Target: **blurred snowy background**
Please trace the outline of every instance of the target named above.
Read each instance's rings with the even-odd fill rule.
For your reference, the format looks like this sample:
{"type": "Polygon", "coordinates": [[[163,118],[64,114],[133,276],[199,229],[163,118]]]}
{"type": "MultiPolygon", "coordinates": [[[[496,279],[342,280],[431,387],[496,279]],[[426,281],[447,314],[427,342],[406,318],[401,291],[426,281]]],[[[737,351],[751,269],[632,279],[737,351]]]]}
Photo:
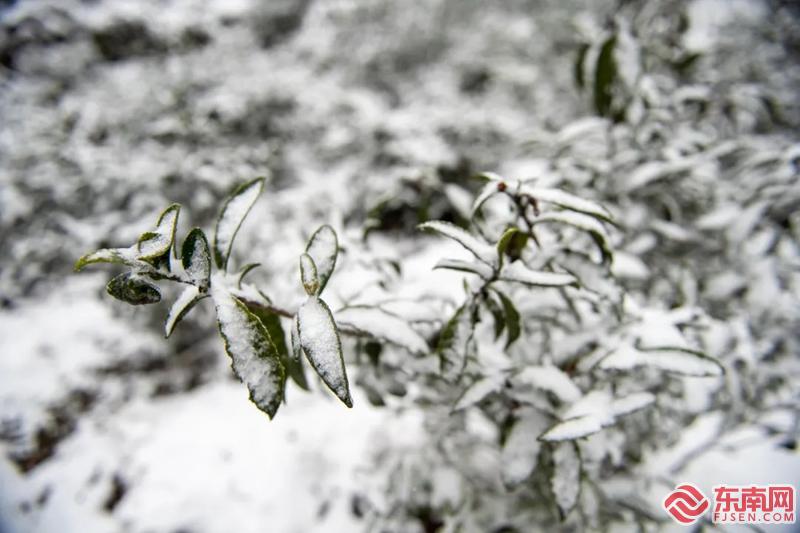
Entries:
{"type": "MultiPolygon", "coordinates": [[[[710,314],[716,337],[705,347],[727,362],[726,392],[709,400],[699,391],[663,430],[673,436],[667,447],[635,460],[707,490],[715,483],[800,482],[800,459],[796,451],[798,396],[800,144],[800,15],[794,3],[764,0],[627,1],[525,0],[482,2],[475,0],[0,0],[0,450],[0,532],[162,532],[166,533],[360,531],[372,525],[376,494],[418,490],[411,482],[387,482],[383,450],[414,454],[432,431],[409,382],[379,390],[353,366],[355,408],[347,411],[315,382],[310,393],[289,388],[288,403],[272,423],[252,405],[230,369],[209,308],[195,314],[167,341],[161,334],[166,307],[131,308],[104,295],[108,272],[71,273],[74,261],[88,250],[131,243],[171,201],[184,205],[179,231],[212,226],[220,201],[235,183],[264,174],[267,188],[243,228],[235,253],[265,266],[255,278],[275,300],[297,304],[296,258],[313,228],[328,222],[338,230],[344,247],[331,290],[335,303],[355,301],[376,285],[412,300],[448,301],[461,293],[461,277],[430,270],[443,253],[442,241],[419,237],[415,225],[431,218],[463,223],[479,183],[470,177],[484,169],[519,179],[547,173],[578,193],[603,201],[623,221],[615,273],[644,300],[674,306],[684,297],[710,314]],[[590,64],[610,27],[618,28],[618,86],[598,96],[590,64]],[[627,61],[648,45],[657,61],[627,61]]],[[[454,505],[462,489],[445,474],[424,490],[431,510],[454,505]]],[[[443,524],[427,516],[387,531],[440,531],[443,524]]],[[[657,511],[668,483],[646,496],[657,511]]]]}

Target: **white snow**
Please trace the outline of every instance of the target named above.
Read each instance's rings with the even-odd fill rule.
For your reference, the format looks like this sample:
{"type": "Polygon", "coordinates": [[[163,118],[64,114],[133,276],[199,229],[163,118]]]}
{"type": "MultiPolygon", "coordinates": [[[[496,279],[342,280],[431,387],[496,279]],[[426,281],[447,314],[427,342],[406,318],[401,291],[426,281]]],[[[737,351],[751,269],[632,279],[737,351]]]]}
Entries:
{"type": "Polygon", "coordinates": [[[165,324],[165,336],[169,337],[172,333],[175,327],[180,320],[197,300],[201,296],[198,287],[192,285],[183,289],[179,296],[170,308],[165,324]]]}
{"type": "Polygon", "coordinates": [[[540,271],[536,271],[529,268],[519,260],[504,266],[500,273],[499,279],[506,281],[516,282],[534,286],[547,287],[556,287],[570,285],[577,283],[577,279],[570,274],[554,272],[540,271]]]}
{"type": "Polygon", "coordinates": [[[247,215],[260,194],[263,187],[263,180],[256,180],[229,200],[225,205],[216,224],[214,245],[215,249],[226,258],[229,256],[233,241],[244,219],[247,215]]]}
{"type": "Polygon", "coordinates": [[[306,252],[313,260],[319,277],[320,291],[325,287],[334,269],[336,263],[338,251],[338,240],[335,232],[329,225],[323,225],[312,235],[306,248],[306,252]]]}
{"type": "Polygon", "coordinates": [[[556,444],[553,450],[553,464],[554,470],[551,479],[551,487],[556,498],[556,501],[564,516],[576,505],[581,485],[580,481],[581,469],[581,463],[574,444],[570,442],[556,444]]]}
{"type": "Polygon", "coordinates": [[[349,307],[336,312],[335,319],[342,327],[346,325],[380,339],[393,343],[406,349],[415,354],[426,354],[429,349],[425,339],[418,333],[404,320],[397,316],[376,307],[349,307]]]}
{"type": "Polygon", "coordinates": [[[497,263],[497,254],[495,249],[490,245],[480,240],[462,228],[450,223],[441,221],[428,221],[418,227],[423,230],[429,229],[441,234],[454,240],[475,255],[478,259],[491,266],[497,263]]]}

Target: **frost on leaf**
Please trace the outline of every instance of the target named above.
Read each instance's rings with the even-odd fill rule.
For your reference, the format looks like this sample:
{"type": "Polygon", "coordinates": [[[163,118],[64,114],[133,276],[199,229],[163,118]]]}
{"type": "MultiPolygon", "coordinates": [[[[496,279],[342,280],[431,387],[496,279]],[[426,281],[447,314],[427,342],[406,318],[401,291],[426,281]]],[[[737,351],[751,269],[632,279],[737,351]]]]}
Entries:
{"type": "Polygon", "coordinates": [[[499,390],[502,386],[505,378],[501,375],[483,377],[477,380],[465,389],[454,406],[453,411],[461,410],[471,406],[481,401],[490,394],[499,390]]]}
{"type": "Polygon", "coordinates": [[[137,261],[135,247],[130,248],[102,249],[82,256],[75,264],[74,269],[77,272],[83,269],[85,266],[96,263],[110,263],[123,264],[131,266],[135,265],[137,261]]]}
{"type": "Polygon", "coordinates": [[[138,258],[142,260],[150,260],[158,258],[168,253],[174,242],[175,234],[180,207],[178,204],[172,204],[162,212],[157,222],[155,230],[146,233],[141,236],[137,244],[138,254],[138,258]]]}
{"type": "Polygon", "coordinates": [[[707,377],[723,375],[723,368],[719,362],[709,356],[699,352],[683,348],[671,348],[639,349],[629,344],[619,347],[599,362],[598,367],[603,369],[618,370],[628,370],[639,367],[651,367],[668,372],[690,376],[707,377]]]}
{"type": "Polygon", "coordinates": [[[339,334],[331,312],[326,304],[317,297],[310,296],[299,309],[296,316],[296,321],[300,345],[308,360],[317,373],[334,394],[348,407],[352,407],[352,400],[350,394],[339,334]]]}
{"type": "Polygon", "coordinates": [[[107,293],[117,299],[133,305],[153,304],[159,302],[161,298],[161,294],[159,288],[155,285],[133,273],[128,272],[119,275],[111,279],[106,286],[107,293]]]}
{"type": "Polygon", "coordinates": [[[460,377],[466,365],[467,359],[470,353],[474,349],[473,328],[473,313],[471,308],[465,305],[459,308],[444,327],[440,335],[437,351],[439,355],[442,374],[448,380],[454,380],[460,377]]]}
{"type": "Polygon", "coordinates": [[[493,273],[493,269],[484,262],[474,261],[467,261],[452,259],[441,259],[434,267],[434,269],[447,269],[459,271],[478,275],[479,276],[484,279],[489,279],[493,273]]]}
{"type": "Polygon", "coordinates": [[[428,346],[424,338],[413,329],[405,320],[378,307],[349,307],[337,312],[336,318],[340,325],[346,325],[359,332],[402,347],[415,354],[424,354],[428,352],[428,346]]]}
{"type": "Polygon", "coordinates": [[[312,296],[317,295],[318,291],[320,285],[316,266],[313,260],[309,255],[304,253],[300,257],[300,263],[299,261],[301,282],[308,296],[312,296]]]}
{"type": "Polygon", "coordinates": [[[170,309],[165,324],[165,337],[169,337],[178,323],[192,308],[196,303],[204,297],[197,286],[192,285],[186,287],[181,293],[178,298],[173,304],[170,309]]]}
{"type": "Polygon", "coordinates": [[[183,243],[181,251],[181,259],[184,271],[190,282],[197,286],[202,292],[206,291],[209,287],[211,267],[211,260],[208,242],[203,231],[198,228],[194,228],[188,234],[183,243]]]}
{"type": "Polygon", "coordinates": [[[528,185],[521,185],[519,193],[533,198],[537,201],[545,202],[553,204],[568,210],[586,214],[612,223],[611,214],[602,206],[596,203],[573,195],[562,190],[549,188],[539,188],[528,185]]]}
{"type": "Polygon", "coordinates": [[[493,289],[493,293],[499,298],[502,309],[502,313],[504,321],[504,325],[507,331],[507,336],[506,349],[510,347],[519,337],[521,333],[521,318],[519,313],[515,306],[508,296],[498,290],[493,289]]]}
{"type": "Polygon", "coordinates": [[[456,241],[478,258],[478,259],[492,266],[496,261],[495,251],[493,247],[483,242],[462,228],[453,224],[442,221],[430,221],[420,224],[418,227],[423,230],[431,230],[456,241]]]}
{"type": "Polygon", "coordinates": [[[567,374],[557,367],[552,365],[545,365],[543,366],[533,366],[527,367],[520,372],[513,380],[515,384],[531,386],[538,389],[551,392],[563,402],[571,403],[577,401],[582,395],[581,391],[567,374]]]}
{"type": "Polygon", "coordinates": [[[316,268],[319,280],[318,288],[316,292],[317,295],[321,294],[328,282],[332,274],[335,267],[338,253],[338,239],[336,233],[330,225],[323,225],[314,232],[308,241],[305,252],[312,258],[316,268]]]}
{"type": "Polygon", "coordinates": [[[272,418],[275,414],[283,398],[283,385],[285,378],[285,372],[278,353],[265,327],[258,318],[249,311],[244,303],[223,290],[215,289],[212,293],[217,313],[218,326],[224,341],[226,351],[231,358],[233,371],[247,387],[252,401],[272,418]]]}
{"type": "Polygon", "coordinates": [[[521,283],[529,286],[554,287],[573,285],[577,285],[577,280],[572,274],[541,271],[536,271],[529,268],[519,260],[504,267],[500,272],[499,279],[506,281],[521,283]]]}
{"type": "Polygon", "coordinates": [[[533,408],[522,411],[506,439],[501,453],[502,475],[503,482],[508,486],[512,487],[518,485],[527,479],[536,467],[541,446],[537,438],[547,425],[547,420],[543,414],[533,408]]]}
{"type": "Polygon", "coordinates": [[[554,446],[552,455],[553,463],[553,472],[551,480],[551,489],[555,498],[563,518],[570,512],[577,502],[580,490],[580,480],[581,464],[574,442],[564,442],[554,446]]]}
{"type": "Polygon", "coordinates": [[[264,178],[257,178],[238,187],[227,199],[218,217],[215,230],[214,249],[215,262],[219,268],[226,269],[234,239],[244,219],[260,194],[263,187],[264,178]]]}
{"type": "Polygon", "coordinates": [[[299,360],[301,358],[302,350],[300,343],[298,330],[296,316],[292,319],[291,338],[292,355],[295,360],[299,360]]]}

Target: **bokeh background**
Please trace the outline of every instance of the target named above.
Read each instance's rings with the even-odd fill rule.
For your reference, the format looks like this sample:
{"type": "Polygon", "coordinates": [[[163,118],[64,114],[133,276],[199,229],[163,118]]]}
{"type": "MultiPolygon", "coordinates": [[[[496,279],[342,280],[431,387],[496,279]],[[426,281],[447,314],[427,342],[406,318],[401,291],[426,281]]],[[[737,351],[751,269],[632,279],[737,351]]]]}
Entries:
{"type": "MultiPolygon", "coordinates": [[[[669,301],[674,295],[659,261],[685,265],[704,306],[742,336],[723,350],[741,352],[744,366],[773,373],[742,376],[757,391],[769,379],[782,379],[773,425],[746,433],[699,461],[676,461],[699,481],[725,470],[734,482],[749,483],[754,472],[788,483],[800,480],[800,460],[795,451],[797,400],[798,262],[800,30],[797,4],[772,0],[617,1],[527,0],[483,2],[476,0],[5,0],[0,2],[0,519],[1,533],[148,531],[169,533],[359,531],[369,527],[369,495],[386,491],[381,450],[415,450],[426,433],[423,413],[398,393],[381,400],[354,386],[356,407],[348,412],[315,383],[310,394],[293,388],[279,416],[271,422],[248,402],[245,389],[232,375],[209,308],[200,308],[168,341],[160,334],[167,307],[133,309],[104,295],[108,272],[71,272],[78,256],[104,246],[128,246],[171,201],[183,204],[179,234],[194,226],[211,228],[221,200],[237,182],[266,175],[266,190],[238,238],[236,256],[265,265],[255,277],[275,298],[297,303],[296,258],[311,230],[325,222],[337,227],[344,246],[332,298],[345,303],[380,283],[445,300],[459,294],[461,278],[431,271],[444,246],[415,232],[417,223],[434,218],[464,223],[473,193],[482,185],[471,177],[484,169],[515,178],[533,177],[548,164],[579,193],[607,200],[645,239],[625,241],[628,261],[620,274],[648,297],[669,301]],[[624,120],[598,102],[586,57],[612,26],[661,53],[648,85],[613,93],[615,106],[628,109],[624,120]],[[649,92],[665,95],[670,104],[626,160],[607,155],[609,125],[630,119],[649,92]],[[688,180],[665,185],[675,198],[614,186],[601,192],[593,180],[598,175],[637,181],[688,180]],[[763,246],[742,253],[740,243],[758,238],[763,246]],[[647,217],[635,204],[653,207],[647,217]]],[[[620,46],[619,78],[643,76],[629,62],[620,46]]],[[[436,531],[423,521],[400,531],[436,531]]]]}

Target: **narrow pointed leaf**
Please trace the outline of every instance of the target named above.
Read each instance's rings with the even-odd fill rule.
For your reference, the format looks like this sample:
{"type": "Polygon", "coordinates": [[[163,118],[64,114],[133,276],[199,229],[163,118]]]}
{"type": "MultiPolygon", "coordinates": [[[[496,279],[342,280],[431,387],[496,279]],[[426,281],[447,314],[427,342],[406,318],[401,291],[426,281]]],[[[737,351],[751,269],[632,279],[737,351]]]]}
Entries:
{"type": "Polygon", "coordinates": [[[310,255],[304,253],[300,257],[300,266],[301,282],[308,296],[314,296],[318,294],[320,285],[317,268],[313,260],[310,255]]]}
{"type": "Polygon", "coordinates": [[[612,258],[612,254],[608,242],[608,236],[606,231],[601,222],[596,218],[577,212],[561,211],[544,213],[532,221],[533,225],[545,223],[557,223],[569,225],[586,232],[590,234],[600,250],[603,258],[603,262],[610,262],[612,258]]]}
{"type": "Polygon", "coordinates": [[[598,366],[603,369],[620,370],[627,370],[638,367],[653,367],[667,372],[691,376],[706,377],[723,375],[723,367],[716,359],[697,351],[681,348],[638,349],[630,345],[624,345],[614,351],[599,362],[598,366]]]}
{"type": "Polygon", "coordinates": [[[352,407],[352,400],[345,368],[339,333],[330,310],[325,302],[311,295],[299,309],[296,318],[299,339],[302,349],[313,368],[333,393],[348,407],[352,407]]]}
{"type": "Polygon", "coordinates": [[[557,287],[573,285],[577,285],[577,279],[570,274],[553,272],[540,271],[536,271],[529,268],[521,262],[517,261],[508,265],[500,272],[499,279],[512,282],[516,282],[531,286],[552,287],[557,287]]]}
{"type": "Polygon", "coordinates": [[[125,264],[131,266],[137,263],[135,250],[130,248],[117,248],[113,249],[101,249],[83,256],[75,263],[74,268],[76,273],[88,265],[96,263],[106,263],[125,264]]]}
{"type": "Polygon", "coordinates": [[[419,225],[419,229],[424,230],[431,230],[456,241],[472,253],[480,260],[492,266],[496,262],[495,257],[496,255],[493,247],[483,242],[462,228],[453,224],[442,221],[430,221],[419,225]]]}
{"type": "Polygon", "coordinates": [[[251,271],[255,269],[261,265],[260,263],[249,263],[242,267],[239,272],[237,285],[240,289],[245,278],[251,271]]]}
{"type": "Polygon", "coordinates": [[[607,425],[607,421],[590,414],[570,418],[558,423],[549,429],[539,437],[540,440],[554,442],[573,440],[587,436],[600,431],[607,425]]]}
{"type": "Polygon", "coordinates": [[[107,293],[117,299],[133,305],[153,304],[159,302],[161,298],[161,294],[159,288],[155,285],[137,275],[128,272],[119,275],[110,280],[106,287],[107,293]]]}
{"type": "Polygon", "coordinates": [[[251,401],[271,418],[275,415],[283,398],[283,386],[285,379],[285,372],[278,352],[262,322],[248,310],[245,304],[227,292],[215,290],[213,294],[217,315],[219,329],[224,341],[226,351],[231,358],[233,371],[247,387],[251,401]]]}
{"type": "Polygon", "coordinates": [[[334,270],[336,264],[338,253],[338,238],[336,233],[330,225],[323,225],[314,232],[308,242],[305,251],[313,260],[316,267],[319,280],[319,286],[316,295],[321,294],[328,282],[334,270]]]}
{"type": "Polygon", "coordinates": [[[469,261],[465,261],[453,259],[441,259],[434,267],[434,269],[447,269],[459,271],[479,275],[481,278],[488,279],[493,275],[493,269],[483,262],[469,261]]]}
{"type": "Polygon", "coordinates": [[[474,217],[479,211],[483,205],[487,201],[493,196],[501,192],[502,186],[498,187],[502,180],[498,175],[491,173],[485,173],[484,175],[489,176],[489,181],[486,183],[481,191],[473,202],[471,216],[474,217]]]}
{"type": "Polygon", "coordinates": [[[437,351],[439,355],[441,371],[446,380],[454,380],[460,377],[464,370],[473,342],[473,313],[469,307],[463,306],[458,309],[445,326],[440,335],[437,351]]]}
{"type": "Polygon", "coordinates": [[[244,219],[256,201],[263,188],[264,178],[258,178],[241,185],[228,197],[221,211],[216,224],[214,242],[214,255],[217,266],[222,269],[226,268],[235,237],[244,219]]]}
{"type": "Polygon", "coordinates": [[[577,502],[580,490],[581,461],[574,443],[565,441],[554,446],[552,455],[553,461],[553,472],[551,480],[551,488],[563,519],[573,508],[577,502]]]}
{"type": "Polygon", "coordinates": [[[613,222],[611,215],[604,207],[595,202],[581,198],[566,192],[559,189],[532,187],[534,186],[524,185],[520,189],[520,193],[533,198],[538,201],[550,203],[568,210],[586,214],[609,222],[613,222]]]}
{"type": "Polygon", "coordinates": [[[143,234],[140,238],[137,244],[138,254],[138,258],[142,260],[151,260],[162,257],[168,253],[173,246],[178,217],[180,210],[180,205],[176,204],[172,204],[163,211],[159,217],[155,230],[143,234]]]}
{"type": "Polygon", "coordinates": [[[268,332],[277,350],[286,373],[286,377],[290,378],[300,387],[305,390],[309,390],[309,386],[305,374],[304,367],[300,358],[294,359],[290,354],[287,345],[286,337],[281,320],[279,315],[267,309],[260,307],[255,308],[250,308],[250,311],[261,320],[268,332]]]}
{"type": "Polygon", "coordinates": [[[512,301],[505,294],[500,291],[495,289],[494,291],[500,300],[503,308],[507,332],[507,337],[506,348],[510,347],[519,337],[521,333],[521,319],[520,315],[512,301]]]}
{"type": "Polygon", "coordinates": [[[428,346],[424,338],[419,334],[403,319],[380,308],[362,306],[364,307],[350,307],[337,312],[336,319],[342,326],[346,325],[355,330],[378,339],[383,340],[402,347],[415,354],[424,354],[428,352],[428,346]]]}
{"type": "Polygon", "coordinates": [[[302,352],[302,348],[300,344],[298,329],[297,324],[296,316],[292,319],[291,340],[292,354],[293,358],[297,360],[301,359],[302,352]]]}
{"type": "Polygon", "coordinates": [[[192,285],[186,287],[181,293],[178,298],[173,304],[170,309],[165,324],[165,337],[170,337],[176,326],[193,307],[199,301],[206,296],[200,292],[197,286],[192,285]]]}
{"type": "Polygon", "coordinates": [[[189,233],[183,243],[181,251],[181,258],[183,267],[186,274],[189,279],[193,284],[197,285],[201,292],[207,291],[210,283],[211,261],[209,246],[204,232],[198,228],[194,228],[189,233]]]}
{"type": "Polygon", "coordinates": [[[510,487],[514,487],[525,481],[532,473],[537,465],[541,444],[536,438],[548,425],[547,419],[539,411],[529,408],[523,410],[511,429],[504,443],[501,454],[502,476],[503,482],[510,487]]]}

